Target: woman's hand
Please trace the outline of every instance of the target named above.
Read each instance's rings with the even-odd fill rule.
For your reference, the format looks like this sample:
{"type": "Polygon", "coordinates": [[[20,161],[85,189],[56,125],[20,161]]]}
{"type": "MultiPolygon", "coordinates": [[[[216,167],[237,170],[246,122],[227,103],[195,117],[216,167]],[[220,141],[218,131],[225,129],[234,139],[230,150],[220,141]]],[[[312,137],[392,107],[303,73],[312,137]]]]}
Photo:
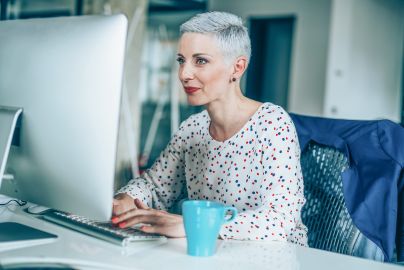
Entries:
{"type": "Polygon", "coordinates": [[[119,193],[121,194],[116,195],[113,201],[113,211],[112,209],[113,216],[119,215],[124,213],[128,211],[136,208],[133,198],[127,194],[123,193],[119,193]]]}
{"type": "Polygon", "coordinates": [[[165,211],[153,209],[148,207],[142,203],[139,199],[135,199],[134,202],[136,208],[115,216],[111,219],[112,223],[117,224],[120,228],[124,228],[132,226],[140,223],[147,224],[140,227],[140,230],[147,233],[155,233],[163,235],[170,237],[178,238],[185,237],[185,233],[183,223],[183,219],[181,215],[171,214],[165,211]]]}

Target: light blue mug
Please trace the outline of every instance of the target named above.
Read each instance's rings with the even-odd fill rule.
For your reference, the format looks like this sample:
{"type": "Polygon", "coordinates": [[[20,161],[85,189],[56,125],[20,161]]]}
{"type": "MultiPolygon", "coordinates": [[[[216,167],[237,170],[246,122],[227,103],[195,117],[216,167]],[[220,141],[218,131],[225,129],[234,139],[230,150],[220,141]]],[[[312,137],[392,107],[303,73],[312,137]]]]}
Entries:
{"type": "Polygon", "coordinates": [[[187,254],[194,256],[212,256],[215,252],[217,239],[222,225],[233,220],[237,214],[237,209],[233,207],[228,207],[223,204],[211,201],[197,200],[188,200],[183,202],[182,207],[183,220],[187,239],[187,254]],[[229,211],[233,212],[230,218],[226,218],[227,212],[229,211]]]}

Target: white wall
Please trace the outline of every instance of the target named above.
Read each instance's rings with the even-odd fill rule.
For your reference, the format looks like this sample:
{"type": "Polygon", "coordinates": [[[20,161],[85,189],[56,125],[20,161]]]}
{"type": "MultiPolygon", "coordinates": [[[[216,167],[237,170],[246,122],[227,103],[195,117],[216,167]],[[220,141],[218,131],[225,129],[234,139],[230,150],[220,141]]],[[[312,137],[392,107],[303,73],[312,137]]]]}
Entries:
{"type": "Polygon", "coordinates": [[[326,72],[328,45],[331,0],[209,0],[209,10],[228,11],[243,17],[247,22],[249,17],[274,17],[294,15],[296,19],[295,24],[295,30],[293,41],[290,85],[289,96],[289,111],[309,115],[323,115],[324,95],[326,72]]]}
{"type": "Polygon", "coordinates": [[[330,34],[329,63],[327,69],[327,77],[324,114],[330,117],[354,119],[370,119],[385,118],[399,122],[401,114],[401,88],[403,57],[404,25],[404,0],[333,0],[332,9],[332,17],[330,25],[330,34]]]}

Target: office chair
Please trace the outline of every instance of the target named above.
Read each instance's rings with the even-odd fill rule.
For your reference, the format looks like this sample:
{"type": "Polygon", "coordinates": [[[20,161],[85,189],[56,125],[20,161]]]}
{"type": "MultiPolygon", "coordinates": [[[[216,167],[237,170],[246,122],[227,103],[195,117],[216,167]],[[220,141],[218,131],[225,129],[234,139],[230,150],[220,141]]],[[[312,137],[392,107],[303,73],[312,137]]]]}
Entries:
{"type": "Polygon", "coordinates": [[[310,247],[350,255],[381,261],[385,260],[382,252],[374,243],[364,236],[354,224],[345,204],[342,183],[342,173],[349,165],[347,158],[339,151],[335,148],[318,144],[314,142],[310,142],[302,153],[301,161],[304,183],[306,203],[302,210],[302,217],[303,223],[308,227],[308,243],[310,247]]]}
{"type": "Polygon", "coordinates": [[[304,180],[305,194],[307,202],[302,211],[302,218],[308,229],[308,236],[309,246],[322,249],[380,261],[397,262],[404,261],[404,130],[400,125],[388,120],[374,120],[370,121],[334,119],[290,114],[295,125],[302,151],[301,162],[304,180]]]}

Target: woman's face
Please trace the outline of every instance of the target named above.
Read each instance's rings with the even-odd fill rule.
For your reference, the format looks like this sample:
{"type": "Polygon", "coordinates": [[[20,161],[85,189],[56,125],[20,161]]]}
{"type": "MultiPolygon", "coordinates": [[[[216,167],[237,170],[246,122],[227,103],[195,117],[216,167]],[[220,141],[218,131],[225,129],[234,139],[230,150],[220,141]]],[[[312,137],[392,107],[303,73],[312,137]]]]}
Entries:
{"type": "Polygon", "coordinates": [[[216,39],[210,35],[195,33],[184,33],[179,42],[178,54],[177,60],[179,64],[179,71],[178,75],[181,82],[187,95],[189,104],[194,105],[205,105],[213,101],[223,99],[228,92],[229,84],[233,70],[232,66],[226,63],[223,54],[218,46],[216,39]]]}

